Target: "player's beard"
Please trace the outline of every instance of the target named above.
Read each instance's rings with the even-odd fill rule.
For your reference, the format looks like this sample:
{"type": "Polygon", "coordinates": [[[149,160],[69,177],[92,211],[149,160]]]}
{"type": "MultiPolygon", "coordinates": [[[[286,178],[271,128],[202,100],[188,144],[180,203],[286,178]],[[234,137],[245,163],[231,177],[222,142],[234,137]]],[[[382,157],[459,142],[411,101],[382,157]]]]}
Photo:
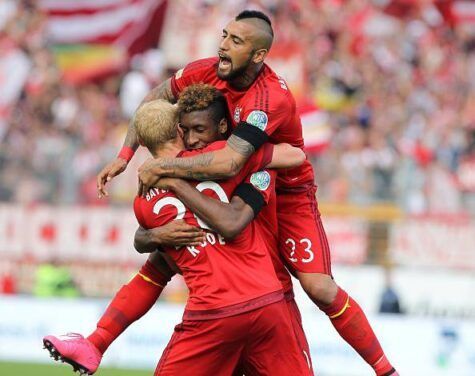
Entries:
{"type": "Polygon", "coordinates": [[[233,63],[231,59],[231,69],[229,73],[225,75],[221,74],[219,70],[219,64],[217,67],[217,74],[219,78],[225,81],[232,81],[238,78],[243,75],[251,64],[252,58],[254,54],[253,50],[249,55],[247,61],[241,67],[234,69],[233,68],[233,63]]]}

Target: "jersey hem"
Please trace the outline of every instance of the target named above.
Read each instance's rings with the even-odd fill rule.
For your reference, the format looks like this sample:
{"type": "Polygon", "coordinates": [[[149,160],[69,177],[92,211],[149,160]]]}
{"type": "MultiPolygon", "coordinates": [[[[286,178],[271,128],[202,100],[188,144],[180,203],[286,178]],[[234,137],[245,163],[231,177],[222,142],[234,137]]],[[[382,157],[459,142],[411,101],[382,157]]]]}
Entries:
{"type": "Polygon", "coordinates": [[[185,309],[183,320],[191,320],[196,321],[217,319],[236,315],[258,309],[267,305],[275,303],[284,299],[284,294],[281,289],[256,298],[243,302],[215,309],[205,310],[193,310],[185,309]]]}

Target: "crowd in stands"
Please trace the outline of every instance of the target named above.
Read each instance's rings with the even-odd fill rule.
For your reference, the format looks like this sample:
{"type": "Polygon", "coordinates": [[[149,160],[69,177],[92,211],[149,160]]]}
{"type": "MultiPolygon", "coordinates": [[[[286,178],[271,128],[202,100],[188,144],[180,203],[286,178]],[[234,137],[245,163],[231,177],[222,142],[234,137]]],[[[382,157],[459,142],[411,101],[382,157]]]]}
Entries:
{"type": "MultiPolygon", "coordinates": [[[[285,1],[281,0],[241,1],[173,1],[175,22],[190,34],[199,35],[204,29],[213,31],[217,39],[207,38],[208,44],[217,43],[223,23],[244,7],[261,8],[272,16],[277,42],[295,43],[302,47],[305,73],[305,97],[298,102],[303,105],[309,102],[326,115],[330,134],[327,146],[310,157],[315,166],[320,201],[364,205],[380,202],[392,202],[409,212],[457,212],[468,209],[475,213],[474,184],[462,184],[461,172],[475,157],[475,28],[473,24],[449,24],[430,1],[418,6],[388,9],[390,1],[328,0],[285,1]]],[[[27,203],[42,202],[57,204],[107,204],[96,197],[95,178],[99,170],[116,155],[124,138],[130,114],[130,103],[137,103],[137,98],[179,66],[163,44],[165,60],[163,71],[151,78],[144,72],[142,60],[131,59],[130,70],[95,82],[72,86],[64,83],[55,63],[46,28],[47,18],[30,2],[24,1],[0,8],[0,51],[14,58],[15,66],[0,63],[0,80],[15,80],[12,92],[0,94],[0,201],[27,203]],[[125,94],[134,89],[134,97],[125,94]]],[[[140,163],[140,155],[129,170],[127,177],[111,186],[111,201],[129,203],[136,188],[135,167],[140,163]]],[[[163,33],[174,27],[172,21],[166,21],[163,33]]]]}

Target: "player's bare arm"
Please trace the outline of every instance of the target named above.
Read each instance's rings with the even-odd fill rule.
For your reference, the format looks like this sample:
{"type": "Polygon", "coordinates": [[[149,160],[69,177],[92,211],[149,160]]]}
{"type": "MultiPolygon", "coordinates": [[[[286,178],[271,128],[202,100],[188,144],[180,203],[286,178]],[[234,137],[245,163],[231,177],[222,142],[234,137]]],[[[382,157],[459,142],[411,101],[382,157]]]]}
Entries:
{"type": "Polygon", "coordinates": [[[306,159],[306,155],[302,149],[292,146],[286,143],[281,143],[274,146],[271,162],[265,168],[273,168],[277,169],[292,168],[297,167],[303,164],[306,159]]]}
{"type": "MultiPolygon", "coordinates": [[[[222,203],[203,195],[184,181],[178,179],[162,178],[155,181],[155,186],[165,189],[170,189],[174,190],[178,197],[193,211],[201,217],[207,222],[219,233],[226,238],[231,238],[237,235],[249,222],[249,218],[245,212],[247,205],[238,197],[233,197],[231,204],[222,203]]],[[[265,167],[272,168],[292,168],[301,165],[306,159],[305,153],[299,148],[294,147],[285,143],[274,145],[271,162],[265,167]]],[[[165,231],[176,231],[167,225],[150,231],[157,232],[157,236],[162,236],[165,240],[168,235],[172,237],[179,237],[179,234],[166,234],[165,231]]],[[[189,237],[183,238],[183,242],[191,239],[191,233],[189,237]]],[[[150,240],[153,235],[147,234],[147,240],[150,240]]],[[[194,234],[197,241],[199,234],[194,234]]],[[[175,245],[187,245],[178,243],[175,245]]],[[[181,238],[176,240],[180,242],[181,238]]],[[[187,233],[182,236],[189,235],[187,233]]]]}
{"type": "Polygon", "coordinates": [[[140,253],[151,253],[162,247],[188,246],[186,245],[197,246],[204,240],[204,233],[202,229],[188,224],[182,220],[177,220],[168,223],[165,225],[148,230],[140,227],[136,230],[134,241],[134,248],[140,253]]]}
{"type": "MultiPolygon", "coordinates": [[[[224,148],[216,151],[202,154],[193,157],[177,158],[165,158],[151,159],[145,162],[139,169],[139,187],[138,194],[143,195],[152,187],[156,187],[161,176],[166,176],[198,180],[214,180],[225,179],[234,176],[238,173],[249,157],[254,152],[254,148],[251,144],[237,136],[231,135],[224,148]]],[[[266,167],[271,168],[290,168],[300,166],[306,159],[305,153],[299,148],[284,143],[275,145],[271,163],[266,167]]]]}
{"type": "MultiPolygon", "coordinates": [[[[130,120],[125,140],[121,151],[118,157],[113,161],[104,167],[101,172],[97,176],[97,182],[98,198],[109,195],[105,189],[105,185],[113,178],[121,173],[126,169],[127,165],[133,154],[139,145],[135,128],[133,124],[133,120],[130,120]]],[[[157,99],[163,99],[173,103],[176,101],[171,89],[170,78],[150,91],[141,103],[145,103],[157,99]]]]}
{"type": "MultiPolygon", "coordinates": [[[[254,209],[243,201],[239,196],[233,196],[228,204],[207,196],[196,189],[185,180],[173,178],[164,178],[159,181],[160,188],[173,190],[177,196],[186,206],[226,239],[231,239],[238,235],[253,219],[257,213],[258,209],[254,209]]],[[[256,192],[257,196],[261,194],[256,192]]]]}
{"type": "Polygon", "coordinates": [[[254,147],[250,144],[236,136],[231,135],[225,147],[219,150],[202,154],[197,156],[181,158],[163,158],[151,159],[145,162],[139,169],[139,190],[138,194],[142,195],[157,184],[160,176],[166,176],[198,180],[216,180],[229,178],[234,176],[238,173],[249,157],[254,151],[254,147]],[[240,146],[234,149],[236,144],[240,146]],[[231,145],[228,143],[231,138],[231,145]]]}

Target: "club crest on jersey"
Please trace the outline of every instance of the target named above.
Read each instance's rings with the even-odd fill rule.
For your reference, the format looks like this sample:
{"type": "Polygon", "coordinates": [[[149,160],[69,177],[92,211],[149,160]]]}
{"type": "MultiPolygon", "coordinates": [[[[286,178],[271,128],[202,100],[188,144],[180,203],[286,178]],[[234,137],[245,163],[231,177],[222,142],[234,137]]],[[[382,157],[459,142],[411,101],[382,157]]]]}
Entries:
{"type": "Polygon", "coordinates": [[[268,122],[268,118],[266,113],[262,111],[258,110],[256,110],[251,112],[248,116],[246,120],[246,122],[254,126],[263,131],[266,129],[268,122]]]}
{"type": "Polygon", "coordinates": [[[242,109],[242,108],[239,107],[239,106],[235,108],[234,114],[233,118],[235,123],[239,123],[240,121],[240,117],[242,109]]]}
{"type": "Polygon", "coordinates": [[[180,79],[183,73],[184,69],[185,68],[182,68],[176,72],[175,75],[175,79],[180,79]]]}
{"type": "Polygon", "coordinates": [[[269,187],[271,179],[270,174],[266,171],[258,171],[260,172],[253,173],[251,176],[250,181],[253,186],[262,191],[264,191],[269,187]]]}

